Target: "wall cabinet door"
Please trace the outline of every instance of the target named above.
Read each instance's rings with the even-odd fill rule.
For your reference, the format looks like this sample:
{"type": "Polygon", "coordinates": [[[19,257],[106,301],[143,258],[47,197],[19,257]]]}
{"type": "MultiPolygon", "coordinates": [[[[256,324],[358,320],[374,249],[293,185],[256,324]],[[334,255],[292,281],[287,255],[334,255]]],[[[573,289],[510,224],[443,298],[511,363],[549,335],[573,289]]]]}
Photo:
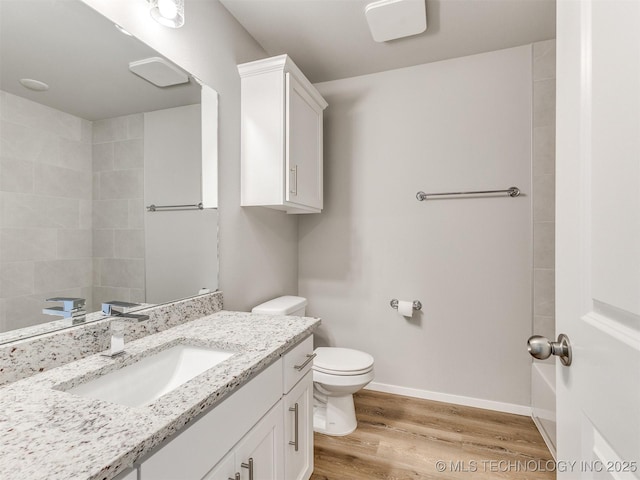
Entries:
{"type": "Polygon", "coordinates": [[[287,72],[286,77],[286,150],[286,165],[288,173],[287,177],[286,200],[297,205],[321,210],[323,206],[322,190],[323,186],[322,120],[323,116],[322,109],[307,92],[296,78],[287,72]]]}
{"type": "Polygon", "coordinates": [[[313,470],[313,386],[312,373],[310,370],[291,391],[284,397],[285,433],[284,445],[285,449],[285,480],[308,480],[313,470]]]}

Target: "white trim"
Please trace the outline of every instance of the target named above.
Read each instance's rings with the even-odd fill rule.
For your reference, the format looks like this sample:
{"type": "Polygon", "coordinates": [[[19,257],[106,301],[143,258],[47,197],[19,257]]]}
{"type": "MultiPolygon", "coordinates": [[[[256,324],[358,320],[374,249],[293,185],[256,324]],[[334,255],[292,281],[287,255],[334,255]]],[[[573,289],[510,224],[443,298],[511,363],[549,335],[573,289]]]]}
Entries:
{"type": "Polygon", "coordinates": [[[553,458],[557,461],[557,454],[555,446],[544,428],[542,424],[537,417],[532,414],[531,417],[537,429],[551,454],[553,458]]]}
{"type": "Polygon", "coordinates": [[[476,398],[430,391],[386,384],[375,382],[371,382],[365,389],[382,392],[437,401],[467,406],[520,415],[531,416],[532,411],[530,406],[520,405],[494,401],[476,398]]]}
{"type": "Polygon", "coordinates": [[[240,64],[237,66],[239,74],[241,78],[272,72],[289,72],[297,79],[301,87],[305,89],[323,111],[328,105],[322,96],[287,54],[277,56],[240,64]]]}

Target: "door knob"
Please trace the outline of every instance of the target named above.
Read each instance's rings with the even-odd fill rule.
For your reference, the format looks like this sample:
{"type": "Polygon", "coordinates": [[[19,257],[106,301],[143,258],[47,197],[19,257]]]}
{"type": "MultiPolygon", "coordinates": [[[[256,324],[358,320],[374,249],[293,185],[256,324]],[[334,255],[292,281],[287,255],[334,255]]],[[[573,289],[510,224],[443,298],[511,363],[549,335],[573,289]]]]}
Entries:
{"type": "Polygon", "coordinates": [[[563,365],[567,366],[571,365],[572,359],[571,345],[567,336],[563,334],[559,334],[556,342],[552,342],[543,336],[535,335],[529,338],[527,342],[528,351],[532,357],[539,359],[546,359],[553,355],[559,356],[563,365]]]}

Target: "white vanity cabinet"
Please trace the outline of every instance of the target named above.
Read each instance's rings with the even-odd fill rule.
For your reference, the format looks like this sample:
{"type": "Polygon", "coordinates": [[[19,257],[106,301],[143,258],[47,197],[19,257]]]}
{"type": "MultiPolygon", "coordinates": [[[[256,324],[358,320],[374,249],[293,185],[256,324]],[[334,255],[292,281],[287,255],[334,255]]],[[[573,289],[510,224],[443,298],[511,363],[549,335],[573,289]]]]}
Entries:
{"type": "Polygon", "coordinates": [[[310,478],[314,466],[313,445],[313,386],[312,373],[310,370],[284,398],[285,429],[285,469],[284,480],[306,480],[310,478]]]}
{"type": "Polygon", "coordinates": [[[287,55],[280,56],[238,65],[241,82],[241,206],[263,206],[283,210],[289,213],[319,213],[323,207],[323,111],[328,104],[287,55]]]}
{"type": "Polygon", "coordinates": [[[138,480],[138,472],[137,468],[133,468],[124,472],[117,476],[114,480],[138,480]]]}
{"type": "Polygon", "coordinates": [[[308,480],[313,469],[312,396],[311,364],[314,340],[309,336],[214,408],[199,418],[137,465],[140,480],[308,480]],[[296,403],[298,418],[298,451],[291,443],[295,442],[295,407],[296,403]]]}
{"type": "Polygon", "coordinates": [[[211,472],[205,476],[203,480],[243,480],[247,479],[258,480],[281,480],[283,476],[283,438],[282,401],[279,401],[269,412],[211,472]]]}

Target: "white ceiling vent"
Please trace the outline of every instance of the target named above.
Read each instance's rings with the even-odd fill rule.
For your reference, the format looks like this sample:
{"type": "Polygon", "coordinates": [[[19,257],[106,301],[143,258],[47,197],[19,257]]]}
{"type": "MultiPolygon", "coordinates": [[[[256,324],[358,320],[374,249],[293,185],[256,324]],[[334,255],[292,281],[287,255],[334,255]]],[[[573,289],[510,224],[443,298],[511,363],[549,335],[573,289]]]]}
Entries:
{"type": "Polygon", "coordinates": [[[179,84],[187,83],[189,80],[187,73],[160,57],[152,57],[128,63],[130,71],[153,84],[159,87],[166,87],[179,84]]]}
{"type": "Polygon", "coordinates": [[[415,35],[423,32],[427,29],[425,0],[381,0],[368,4],[365,8],[365,15],[374,40],[377,42],[383,42],[409,36],[415,35]]]}

